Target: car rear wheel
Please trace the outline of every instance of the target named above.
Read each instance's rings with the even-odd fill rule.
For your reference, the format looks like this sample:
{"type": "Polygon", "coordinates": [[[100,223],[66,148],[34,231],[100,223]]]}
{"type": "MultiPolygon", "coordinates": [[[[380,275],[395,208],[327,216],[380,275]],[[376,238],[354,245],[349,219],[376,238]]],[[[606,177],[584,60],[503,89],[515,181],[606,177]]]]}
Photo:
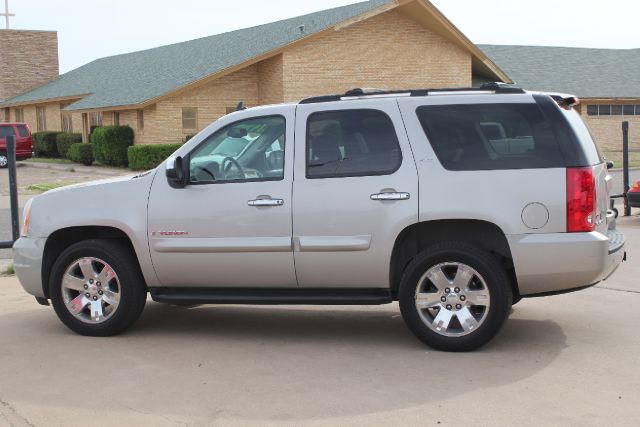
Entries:
{"type": "Polygon", "coordinates": [[[116,240],[100,240],[96,239],[76,243],[65,250],[55,262],[50,277],[50,296],[57,315],[66,326],[81,335],[96,336],[109,336],[117,334],[129,328],[140,316],[146,301],[146,288],[132,251],[116,240]]]}
{"type": "Polygon", "coordinates": [[[436,349],[446,351],[468,351],[473,350],[485,344],[497,334],[510,313],[512,302],[512,294],[508,277],[503,267],[488,253],[474,246],[465,243],[449,242],[437,244],[418,254],[406,269],[400,284],[399,295],[400,308],[405,321],[413,333],[426,344],[436,349]]]}

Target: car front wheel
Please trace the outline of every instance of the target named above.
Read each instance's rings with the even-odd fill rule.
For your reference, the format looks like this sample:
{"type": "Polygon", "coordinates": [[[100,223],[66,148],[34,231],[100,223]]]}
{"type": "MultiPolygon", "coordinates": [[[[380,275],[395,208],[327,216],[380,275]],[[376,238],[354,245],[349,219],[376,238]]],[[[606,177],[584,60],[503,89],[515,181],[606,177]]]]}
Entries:
{"type": "Polygon", "coordinates": [[[55,312],[63,323],[78,334],[92,336],[109,336],[117,334],[129,328],[140,316],[146,301],[146,288],[132,251],[119,241],[106,239],[94,239],[76,243],[65,250],[54,263],[50,278],[50,295],[55,312]]]}
{"type": "Polygon", "coordinates": [[[510,313],[512,302],[512,293],[507,274],[498,261],[488,253],[474,246],[465,243],[450,242],[437,244],[418,254],[405,270],[399,289],[399,301],[403,318],[413,333],[426,344],[436,349],[446,351],[468,351],[473,350],[485,344],[497,334],[510,313]]]}

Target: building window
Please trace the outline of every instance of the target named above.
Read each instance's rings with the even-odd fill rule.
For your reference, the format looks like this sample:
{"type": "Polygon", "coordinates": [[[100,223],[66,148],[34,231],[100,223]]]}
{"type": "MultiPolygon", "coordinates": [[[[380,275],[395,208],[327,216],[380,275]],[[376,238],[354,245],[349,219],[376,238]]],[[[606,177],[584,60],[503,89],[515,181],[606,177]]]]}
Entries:
{"type": "Polygon", "coordinates": [[[3,111],[2,121],[8,122],[9,120],[10,122],[10,110],[9,108],[5,108],[1,111],[3,111]]]}
{"type": "Polygon", "coordinates": [[[42,132],[46,131],[46,107],[42,106],[43,107],[36,107],[36,111],[37,129],[38,132],[42,132]]]}
{"type": "Polygon", "coordinates": [[[607,116],[636,115],[640,115],[640,106],[636,105],[617,105],[604,104],[600,105],[587,105],[587,114],[590,116],[607,116]]]}
{"type": "Polygon", "coordinates": [[[197,108],[188,107],[184,107],[182,110],[182,125],[183,129],[187,129],[192,130],[197,128],[197,108]]]}
{"type": "Polygon", "coordinates": [[[96,112],[94,113],[90,113],[89,117],[90,125],[90,129],[92,130],[97,127],[99,127],[103,125],[103,116],[102,112],[96,112]]]}
{"type": "MultiPolygon", "coordinates": [[[[15,117],[15,121],[21,123],[25,122],[24,121],[24,109],[22,108],[16,108],[14,111],[15,117]]],[[[7,109],[7,120],[9,119],[8,110],[10,109],[7,109]]]]}
{"type": "Polygon", "coordinates": [[[73,133],[73,128],[72,117],[71,113],[63,113],[61,114],[62,124],[62,131],[68,133],[73,133]]]}
{"type": "Polygon", "coordinates": [[[113,112],[113,125],[119,126],[120,124],[120,116],[119,112],[113,112]]]}
{"type": "Polygon", "coordinates": [[[137,110],[137,127],[138,131],[143,131],[144,129],[144,111],[142,110],[137,110]]]}

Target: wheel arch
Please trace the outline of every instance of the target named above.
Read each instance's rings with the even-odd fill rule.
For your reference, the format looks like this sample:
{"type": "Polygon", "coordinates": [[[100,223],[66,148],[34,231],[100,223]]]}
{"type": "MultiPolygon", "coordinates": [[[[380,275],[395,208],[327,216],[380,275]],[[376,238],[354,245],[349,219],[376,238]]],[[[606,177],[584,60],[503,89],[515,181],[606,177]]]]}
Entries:
{"type": "Polygon", "coordinates": [[[49,287],[50,287],[49,280],[52,268],[60,253],[73,244],[86,240],[93,239],[113,239],[121,242],[134,254],[136,265],[140,268],[139,260],[132,242],[129,236],[122,230],[114,227],[104,226],[79,226],[60,229],[50,234],[46,242],[43,254],[41,276],[45,298],[50,298],[49,287]]]}
{"type": "Polygon", "coordinates": [[[428,247],[436,243],[446,241],[453,241],[469,243],[487,251],[503,265],[510,279],[514,302],[518,301],[520,297],[511,251],[505,234],[500,227],[493,223],[481,220],[455,219],[447,219],[445,220],[435,220],[416,223],[405,228],[396,238],[390,262],[390,286],[393,296],[397,297],[400,281],[407,266],[416,255],[428,247]]]}

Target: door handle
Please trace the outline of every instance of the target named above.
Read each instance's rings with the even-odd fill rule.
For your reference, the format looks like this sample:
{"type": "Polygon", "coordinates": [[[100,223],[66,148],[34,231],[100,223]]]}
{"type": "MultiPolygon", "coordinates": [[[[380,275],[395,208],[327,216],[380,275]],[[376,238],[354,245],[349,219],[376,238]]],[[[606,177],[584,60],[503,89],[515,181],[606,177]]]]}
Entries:
{"type": "Polygon", "coordinates": [[[260,199],[250,200],[248,202],[248,206],[255,207],[273,207],[282,206],[284,205],[284,201],[283,199],[261,198],[260,199]]]}
{"type": "Polygon", "coordinates": [[[405,200],[410,200],[410,193],[404,192],[382,192],[384,193],[371,194],[371,200],[380,201],[384,201],[405,200]]]}

